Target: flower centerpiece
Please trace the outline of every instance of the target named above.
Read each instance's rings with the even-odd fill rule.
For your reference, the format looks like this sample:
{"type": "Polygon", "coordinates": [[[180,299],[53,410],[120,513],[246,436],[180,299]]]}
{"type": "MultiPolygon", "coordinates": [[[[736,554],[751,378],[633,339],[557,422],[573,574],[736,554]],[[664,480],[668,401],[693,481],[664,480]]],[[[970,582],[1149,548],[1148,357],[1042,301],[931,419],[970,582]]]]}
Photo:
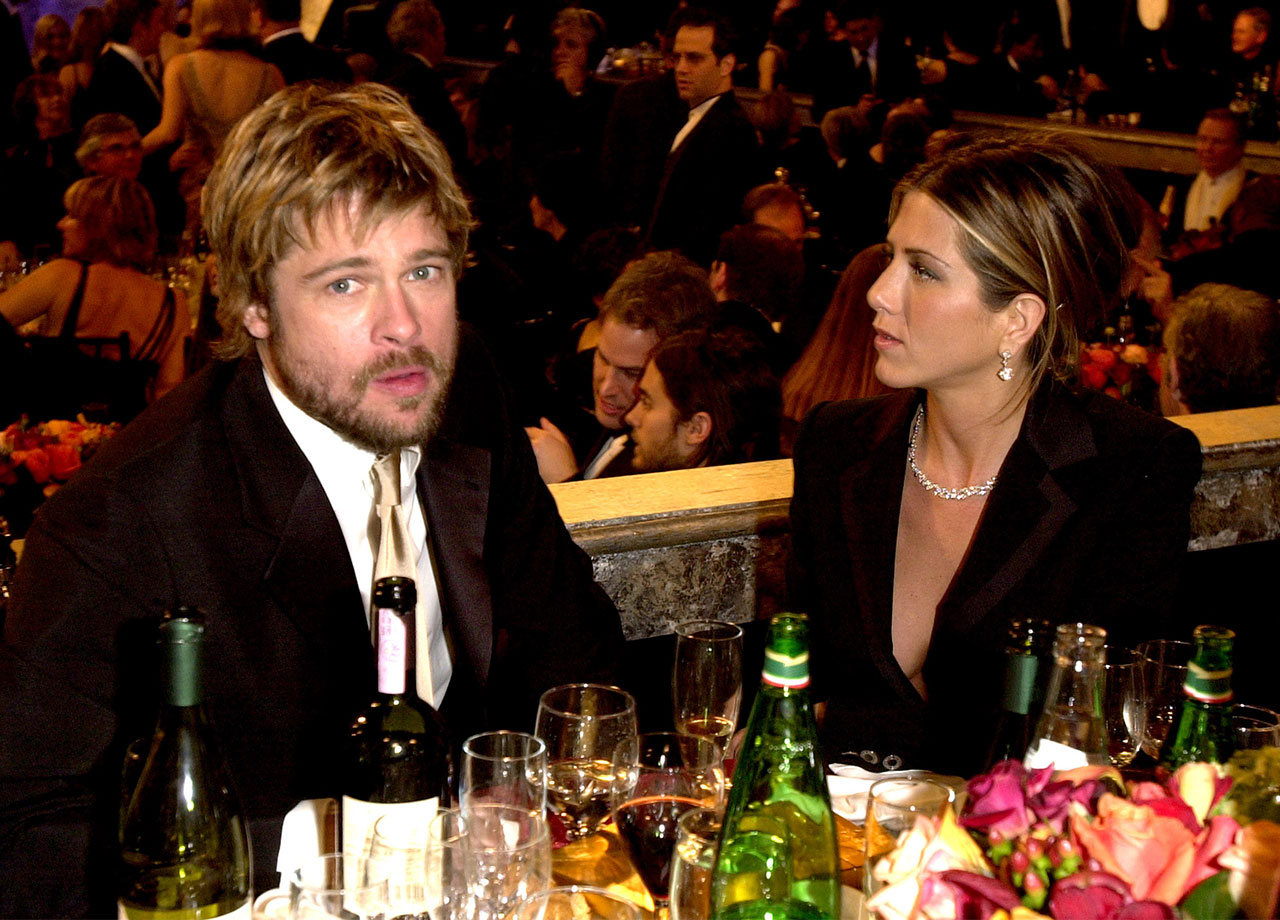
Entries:
{"type": "Polygon", "coordinates": [[[76,421],[62,420],[32,423],[25,417],[0,431],[0,515],[8,518],[15,534],[23,533],[36,507],[70,478],[97,449],[119,429],[120,425],[87,422],[81,414],[76,421]]]}
{"type": "Polygon", "coordinates": [[[952,920],[958,918],[1021,920],[1050,917],[1060,920],[1220,920],[1231,917],[1272,917],[1280,875],[1280,827],[1265,820],[1242,826],[1223,806],[1231,780],[1211,764],[1188,764],[1163,783],[1137,782],[1127,788],[1114,768],[1086,768],[1054,774],[1051,768],[1028,771],[1017,761],[1006,761],[968,783],[966,808],[958,818],[948,811],[936,818],[921,817],[898,840],[896,850],[871,870],[881,887],[866,904],[882,920],[952,920]]]}
{"type": "Polygon", "coordinates": [[[1150,348],[1134,343],[1115,345],[1093,343],[1082,346],[1079,370],[1080,381],[1083,386],[1103,391],[1113,397],[1147,409],[1154,408],[1157,393],[1162,377],[1161,348],[1150,348]]]}

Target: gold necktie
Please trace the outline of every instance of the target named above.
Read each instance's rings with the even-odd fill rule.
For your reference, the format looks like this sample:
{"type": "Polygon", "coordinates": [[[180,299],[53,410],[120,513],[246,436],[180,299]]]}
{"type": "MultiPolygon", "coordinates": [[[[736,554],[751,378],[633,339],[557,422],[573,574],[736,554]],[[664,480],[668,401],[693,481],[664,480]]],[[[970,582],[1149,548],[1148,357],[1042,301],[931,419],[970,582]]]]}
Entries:
{"type": "Polygon", "coordinates": [[[377,459],[372,468],[376,508],[380,525],[379,540],[374,572],[374,582],[384,577],[399,576],[417,579],[416,559],[406,520],[401,508],[400,471],[400,450],[395,450],[377,459]]]}

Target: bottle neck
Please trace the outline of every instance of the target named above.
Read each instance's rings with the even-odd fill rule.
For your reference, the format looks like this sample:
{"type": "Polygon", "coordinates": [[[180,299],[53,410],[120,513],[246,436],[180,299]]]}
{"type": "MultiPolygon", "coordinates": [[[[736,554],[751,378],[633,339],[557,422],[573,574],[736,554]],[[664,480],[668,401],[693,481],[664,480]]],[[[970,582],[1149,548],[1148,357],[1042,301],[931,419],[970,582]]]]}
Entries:
{"type": "Polygon", "coordinates": [[[176,635],[171,635],[165,646],[166,662],[164,702],[169,707],[185,708],[201,706],[204,700],[202,677],[202,651],[200,639],[176,635]]]}
{"type": "Polygon", "coordinates": [[[1026,649],[1010,649],[1006,653],[1005,680],[1004,684],[1003,707],[1006,712],[1022,715],[1029,714],[1035,693],[1040,661],[1026,649]]]}
{"type": "Polygon", "coordinates": [[[413,637],[411,632],[412,618],[392,608],[382,606],[374,611],[378,693],[386,695],[400,695],[405,693],[408,685],[408,675],[412,669],[413,637]]]}

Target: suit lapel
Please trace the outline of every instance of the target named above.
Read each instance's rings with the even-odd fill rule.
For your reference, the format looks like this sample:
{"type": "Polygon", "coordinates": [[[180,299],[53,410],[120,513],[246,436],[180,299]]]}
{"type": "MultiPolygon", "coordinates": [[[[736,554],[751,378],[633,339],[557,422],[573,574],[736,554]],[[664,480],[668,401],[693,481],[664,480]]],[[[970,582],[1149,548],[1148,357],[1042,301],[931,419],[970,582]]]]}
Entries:
{"type": "MultiPolygon", "coordinates": [[[[704,132],[721,117],[733,98],[732,90],[725,93],[706,111],[698,122],[678,146],[667,154],[664,168],[650,221],[650,227],[652,227],[661,207],[671,179],[688,150],[695,144],[699,135],[704,132]]],[[[683,124],[677,133],[683,129],[683,124]]]]}
{"type": "Polygon", "coordinates": [[[892,612],[894,565],[908,427],[918,400],[914,392],[904,391],[889,397],[891,409],[877,415],[869,431],[853,433],[868,445],[865,453],[855,459],[840,477],[840,495],[842,518],[852,564],[851,576],[858,606],[863,612],[866,648],[886,682],[902,693],[915,693],[894,658],[892,642],[892,612]],[[868,515],[864,510],[869,504],[884,510],[882,514],[868,515]]]}
{"type": "Polygon", "coordinates": [[[1058,470],[1097,455],[1096,447],[1086,419],[1070,407],[1066,393],[1053,385],[1043,388],[1029,408],[1021,432],[1001,470],[966,559],[940,605],[936,626],[965,631],[988,615],[1046,554],[1048,547],[1077,509],[1074,501],[1060,485],[1055,475],[1058,470]]]}
{"type": "Polygon", "coordinates": [[[242,512],[246,525],[275,540],[274,550],[263,562],[263,581],[268,591],[302,634],[322,645],[356,642],[369,646],[369,634],[361,597],[341,529],[318,478],[281,419],[267,391],[259,362],[244,358],[229,388],[223,412],[228,445],[241,487],[242,512]]]}
{"type": "Polygon", "coordinates": [[[445,618],[454,635],[454,652],[463,654],[480,686],[487,680],[493,644],[492,599],[484,563],[484,545],[490,488],[490,453],[485,449],[456,442],[443,434],[432,439],[418,473],[418,484],[428,526],[428,540],[445,618]]]}

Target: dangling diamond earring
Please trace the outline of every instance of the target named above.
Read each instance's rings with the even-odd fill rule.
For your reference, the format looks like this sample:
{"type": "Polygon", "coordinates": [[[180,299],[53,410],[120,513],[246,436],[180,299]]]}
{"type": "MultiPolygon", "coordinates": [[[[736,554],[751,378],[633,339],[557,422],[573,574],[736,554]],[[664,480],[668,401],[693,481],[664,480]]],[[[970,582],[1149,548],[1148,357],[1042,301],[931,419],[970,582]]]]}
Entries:
{"type": "Polygon", "coordinates": [[[1001,367],[997,373],[998,378],[1003,381],[1007,382],[1011,380],[1013,376],[1013,371],[1010,365],[1010,361],[1012,357],[1012,353],[1006,350],[1000,353],[1001,367]]]}

